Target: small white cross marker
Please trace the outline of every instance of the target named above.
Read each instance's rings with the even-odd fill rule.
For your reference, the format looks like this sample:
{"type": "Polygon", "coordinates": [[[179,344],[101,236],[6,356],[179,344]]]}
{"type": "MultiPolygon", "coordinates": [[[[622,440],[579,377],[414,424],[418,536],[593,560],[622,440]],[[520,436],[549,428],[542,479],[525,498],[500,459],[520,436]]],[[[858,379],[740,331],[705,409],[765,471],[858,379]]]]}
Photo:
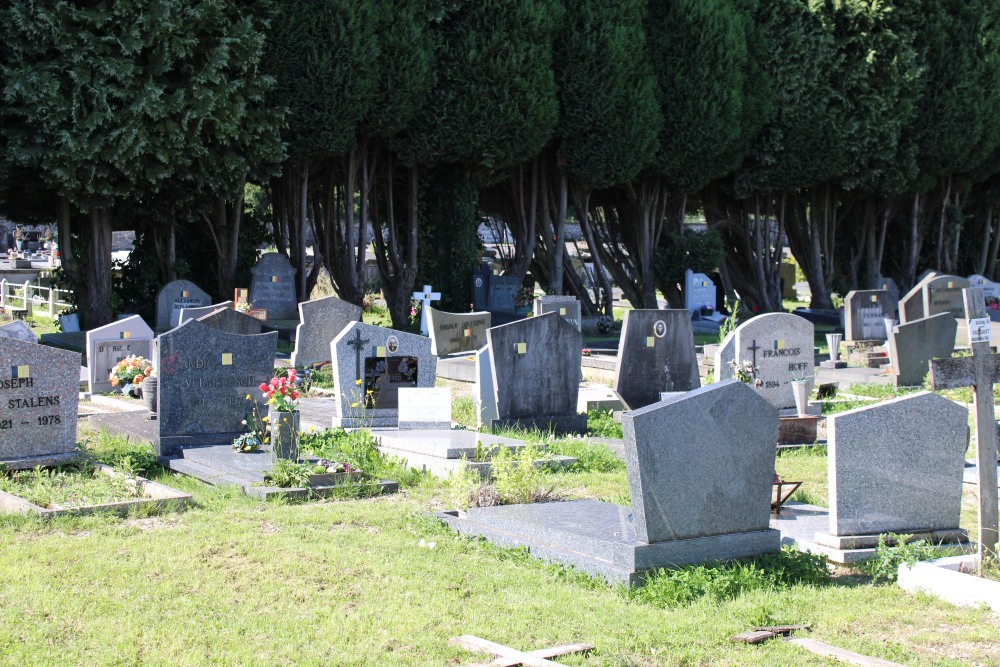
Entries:
{"type": "Polygon", "coordinates": [[[427,336],[429,331],[428,326],[428,309],[432,301],[440,300],[441,294],[432,291],[431,285],[424,285],[422,292],[414,292],[411,296],[412,299],[417,300],[421,302],[421,331],[422,335],[427,336]]]}

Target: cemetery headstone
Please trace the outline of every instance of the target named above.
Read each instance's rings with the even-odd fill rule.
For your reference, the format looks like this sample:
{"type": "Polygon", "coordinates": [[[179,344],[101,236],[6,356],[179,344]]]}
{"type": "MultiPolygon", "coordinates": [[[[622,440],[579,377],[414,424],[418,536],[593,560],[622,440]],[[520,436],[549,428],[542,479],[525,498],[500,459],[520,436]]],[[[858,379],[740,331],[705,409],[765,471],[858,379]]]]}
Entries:
{"type": "Polygon", "coordinates": [[[0,336],[4,337],[13,338],[27,342],[34,343],[38,342],[37,336],[28,324],[21,320],[15,320],[0,327],[0,336]]]}
{"type": "Polygon", "coordinates": [[[193,319],[197,319],[214,312],[219,309],[228,308],[232,309],[235,303],[231,301],[227,301],[216,304],[212,304],[207,306],[189,308],[185,308],[181,310],[178,320],[178,324],[182,324],[187,321],[193,319]]]}
{"type": "Polygon", "coordinates": [[[297,299],[294,278],[297,271],[290,263],[287,257],[279,253],[273,252],[264,254],[253,268],[249,297],[253,309],[267,310],[267,319],[274,320],[294,319],[297,314],[297,299]]]}
{"type": "Polygon", "coordinates": [[[492,275],[489,280],[488,287],[487,310],[510,313],[516,312],[515,298],[521,286],[521,282],[513,276],[492,275]]]}
{"type": "Polygon", "coordinates": [[[484,310],[488,308],[488,303],[489,283],[492,273],[489,264],[482,264],[472,272],[472,285],[473,307],[480,310],[484,310]]]}
{"type": "Polygon", "coordinates": [[[701,386],[691,324],[691,311],[680,309],[665,310],[627,310],[619,343],[618,358],[613,388],[629,409],[634,410],[659,401],[661,392],[680,392],[693,390],[701,386]]]}
{"type": "Polygon", "coordinates": [[[938,275],[936,272],[930,271],[924,273],[914,286],[903,296],[900,299],[898,303],[898,318],[900,323],[911,321],[925,317],[926,315],[924,308],[924,288],[925,284],[938,275]]]}
{"type": "Polygon", "coordinates": [[[880,289],[888,291],[894,302],[898,304],[900,297],[900,291],[898,286],[894,279],[890,277],[882,277],[879,281],[880,289]]]}
{"type": "Polygon", "coordinates": [[[492,370],[489,347],[487,346],[478,351],[475,356],[476,391],[473,397],[477,418],[477,428],[486,425],[491,425],[498,417],[496,402],[496,397],[494,392],[492,370]]]}
{"type": "Polygon", "coordinates": [[[850,342],[865,340],[887,340],[887,333],[885,327],[885,318],[894,318],[898,305],[887,290],[855,290],[848,293],[844,302],[845,329],[844,340],[850,342]]]}
{"type": "Polygon", "coordinates": [[[543,295],[536,298],[533,302],[533,315],[537,316],[549,313],[554,313],[564,318],[576,327],[578,331],[581,330],[582,322],[581,302],[575,297],[571,296],[543,295]]]}
{"type": "Polygon", "coordinates": [[[337,414],[333,420],[333,426],[345,428],[372,427],[394,427],[398,426],[399,388],[429,388],[435,385],[437,359],[430,352],[430,339],[426,337],[358,322],[350,322],[331,343],[337,414]]]}
{"type": "Polygon", "coordinates": [[[451,313],[428,307],[427,312],[429,320],[429,330],[432,343],[432,354],[438,356],[478,350],[486,344],[486,332],[491,326],[491,314],[487,311],[468,313],[451,313]]]}
{"type": "Polygon", "coordinates": [[[970,287],[968,280],[955,276],[936,276],[927,282],[924,287],[924,308],[925,316],[930,316],[944,312],[950,313],[953,317],[960,318],[964,317],[963,289],[970,287]]]}
{"type": "Polygon", "coordinates": [[[238,335],[259,335],[262,331],[262,321],[246,314],[227,307],[223,307],[212,311],[196,320],[217,330],[238,335]]]}
{"type": "Polygon", "coordinates": [[[968,414],[966,409],[939,395],[929,392],[922,392],[830,416],[828,425],[829,533],[815,536],[818,544],[839,549],[872,548],[877,546],[879,533],[937,533],[941,537],[964,538],[964,532],[959,529],[965,451],[968,443],[968,414]]]}
{"type": "Polygon", "coordinates": [[[998,502],[996,461],[997,457],[997,434],[992,386],[1000,380],[1000,355],[990,354],[990,335],[992,330],[986,317],[983,295],[981,289],[971,288],[964,291],[963,298],[973,354],[969,357],[959,358],[937,359],[931,362],[931,387],[935,390],[972,386],[974,395],[974,413],[976,428],[976,445],[978,477],[978,523],[978,565],[981,576],[984,563],[989,559],[996,557],[996,545],[1000,536],[998,529],[998,502]]]}
{"type": "Polygon", "coordinates": [[[796,298],[796,292],[794,286],[796,282],[796,269],[795,265],[789,262],[782,262],[779,269],[779,279],[782,291],[782,299],[793,300],[796,298]]]}
{"type": "Polygon", "coordinates": [[[432,387],[428,388],[398,388],[399,406],[398,424],[400,429],[450,429],[452,424],[451,409],[451,391],[446,387],[432,387]]]}
{"type": "Polygon", "coordinates": [[[257,386],[272,379],[278,332],[247,336],[225,332],[197,320],[192,320],[159,336],[154,347],[158,373],[156,454],[165,457],[176,455],[181,449],[191,446],[228,444],[245,429],[242,423],[252,401],[256,401],[265,415],[267,410],[257,386]]]}
{"type": "Polygon", "coordinates": [[[440,300],[441,296],[439,292],[433,292],[431,285],[424,285],[422,291],[415,292],[410,296],[415,300],[421,301],[421,335],[428,336],[428,310],[431,306],[432,301],[440,300]]]}
{"type": "Polygon", "coordinates": [[[717,307],[716,296],[716,287],[713,281],[706,275],[702,273],[696,273],[689,269],[685,269],[685,288],[684,292],[685,308],[692,312],[706,312],[710,314],[715,312],[717,307]]]}
{"type": "Polygon", "coordinates": [[[239,288],[234,288],[234,296],[233,300],[234,304],[234,307],[238,306],[242,304],[249,304],[249,288],[241,288],[237,287],[239,288]]]}
{"type": "Polygon", "coordinates": [[[494,428],[509,426],[582,433],[586,431],[586,415],[576,414],[579,386],[581,381],[582,335],[573,325],[553,313],[525,319],[489,329],[487,335],[498,418],[492,423],[494,428]]]}
{"type": "Polygon", "coordinates": [[[623,415],[624,446],[631,507],[590,500],[493,507],[468,508],[463,517],[448,511],[437,515],[460,532],[480,535],[509,546],[525,546],[534,557],[568,564],[618,583],[637,583],[645,570],[755,556],[780,551],[780,533],[769,528],[771,490],[774,471],[777,410],[742,383],[730,381],[714,384],[623,415]]]}
{"type": "Polygon", "coordinates": [[[79,319],[77,313],[72,313],[68,315],[60,315],[59,318],[60,330],[64,333],[72,333],[80,331],[79,319]]]}
{"type": "Polygon", "coordinates": [[[723,339],[715,353],[714,362],[714,381],[717,382],[724,380],[733,378],[733,370],[729,362],[735,361],[735,331],[730,331],[723,339]]]}
{"type": "Polygon", "coordinates": [[[51,465],[73,458],[77,455],[77,415],[80,375],[80,354],[7,337],[0,337],[0,368],[4,368],[4,377],[0,381],[0,388],[6,393],[0,409],[0,463],[12,469],[29,469],[39,465],[51,465]]]}
{"type": "Polygon", "coordinates": [[[178,280],[165,284],[158,293],[156,301],[156,330],[163,331],[178,326],[181,311],[186,308],[192,308],[210,305],[212,300],[207,293],[191,281],[183,280],[178,280]]]}
{"type": "Polygon", "coordinates": [[[135,315],[86,332],[86,347],[88,374],[88,391],[92,393],[103,393],[115,390],[108,378],[113,368],[123,359],[129,356],[140,356],[150,360],[152,356],[152,342],[155,334],[139,315],[135,315]]]}
{"type": "Polygon", "coordinates": [[[757,370],[756,378],[761,384],[755,390],[774,406],[780,409],[795,406],[791,384],[792,379],[808,379],[813,377],[815,360],[814,349],[814,327],[812,322],[798,316],[785,313],[769,313],[754,317],[737,327],[734,333],[735,361],[739,364],[749,360],[757,370]]]}
{"type": "Polygon", "coordinates": [[[983,276],[975,274],[968,277],[970,287],[977,287],[982,289],[985,301],[987,316],[994,321],[1000,321],[1000,283],[991,281],[983,276]]]}
{"type": "Polygon", "coordinates": [[[957,327],[955,319],[949,312],[939,314],[895,326],[889,341],[889,349],[890,361],[895,378],[896,387],[922,385],[929,368],[930,360],[934,358],[950,358],[953,350],[957,327]]]}
{"type": "Polygon", "coordinates": [[[299,303],[298,307],[300,322],[296,329],[295,348],[291,356],[291,363],[294,367],[301,368],[320,366],[331,362],[330,351],[330,342],[351,322],[360,321],[363,309],[359,306],[331,296],[299,303]]]}

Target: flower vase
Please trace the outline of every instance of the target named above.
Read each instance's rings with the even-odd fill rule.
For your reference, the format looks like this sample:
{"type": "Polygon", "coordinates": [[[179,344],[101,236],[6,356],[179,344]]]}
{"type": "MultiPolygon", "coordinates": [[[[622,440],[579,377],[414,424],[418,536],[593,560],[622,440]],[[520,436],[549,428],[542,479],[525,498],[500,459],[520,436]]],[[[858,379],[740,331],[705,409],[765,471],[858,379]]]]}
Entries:
{"type": "Polygon", "coordinates": [[[158,381],[156,376],[150,376],[145,378],[141,385],[142,395],[146,409],[150,412],[149,419],[156,419],[157,405],[157,401],[158,381]]]}
{"type": "Polygon", "coordinates": [[[268,415],[270,427],[270,436],[273,458],[278,459],[288,459],[294,461],[298,461],[298,436],[300,420],[300,413],[296,411],[278,411],[271,407],[268,415]]]}
{"type": "Polygon", "coordinates": [[[812,379],[807,380],[792,380],[791,385],[796,406],[797,414],[800,417],[808,416],[808,407],[809,397],[812,387],[812,379]]]}

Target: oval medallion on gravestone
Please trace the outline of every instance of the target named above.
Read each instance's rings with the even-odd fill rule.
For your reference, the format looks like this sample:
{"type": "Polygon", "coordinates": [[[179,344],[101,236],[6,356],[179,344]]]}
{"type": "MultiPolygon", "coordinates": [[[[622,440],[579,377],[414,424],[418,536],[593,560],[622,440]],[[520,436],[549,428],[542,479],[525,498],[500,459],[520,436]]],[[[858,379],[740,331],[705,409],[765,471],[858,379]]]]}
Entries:
{"type": "Polygon", "coordinates": [[[483,285],[483,279],[480,277],[476,277],[475,280],[475,286],[480,289],[483,285]]]}
{"type": "Polygon", "coordinates": [[[654,334],[657,338],[663,338],[666,334],[667,329],[666,324],[664,320],[657,320],[654,324],[653,330],[654,334]]]}
{"type": "Polygon", "coordinates": [[[388,338],[386,343],[386,347],[389,353],[394,353],[398,350],[399,346],[399,341],[397,337],[393,335],[388,338]]]}

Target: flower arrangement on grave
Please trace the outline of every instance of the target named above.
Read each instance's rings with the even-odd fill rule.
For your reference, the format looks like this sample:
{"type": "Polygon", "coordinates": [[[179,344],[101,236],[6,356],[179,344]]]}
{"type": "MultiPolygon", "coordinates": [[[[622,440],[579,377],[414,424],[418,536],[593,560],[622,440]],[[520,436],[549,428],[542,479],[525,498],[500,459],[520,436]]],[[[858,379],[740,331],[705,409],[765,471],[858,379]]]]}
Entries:
{"type": "Polygon", "coordinates": [[[296,387],[296,372],[295,368],[288,368],[286,375],[272,378],[269,384],[261,383],[258,387],[267,401],[277,412],[295,412],[300,394],[296,387]]]}
{"type": "Polygon", "coordinates": [[[513,295],[513,301],[515,308],[522,308],[530,306],[534,300],[534,289],[522,285],[513,295]]]}
{"type": "Polygon", "coordinates": [[[247,314],[252,309],[252,305],[249,301],[245,301],[241,300],[235,304],[235,310],[242,313],[247,314]]]}
{"type": "Polygon", "coordinates": [[[109,374],[109,381],[113,387],[121,387],[122,393],[136,395],[140,385],[147,378],[155,375],[152,363],[148,360],[140,356],[131,355],[119,361],[109,374]]]}
{"type": "Polygon", "coordinates": [[[270,429],[270,441],[273,455],[278,459],[290,459],[294,461],[298,459],[298,449],[297,445],[300,416],[296,402],[301,394],[296,388],[296,372],[294,368],[289,368],[283,377],[273,377],[269,383],[260,383],[259,388],[271,408],[268,416],[270,429]]]}
{"type": "Polygon", "coordinates": [[[232,448],[239,452],[252,452],[258,450],[270,441],[268,426],[269,417],[261,414],[259,404],[251,398],[251,394],[247,394],[244,399],[250,403],[250,408],[241,424],[249,428],[249,432],[236,437],[233,441],[232,448]]]}
{"type": "Polygon", "coordinates": [[[746,361],[738,363],[734,360],[728,361],[733,371],[734,378],[746,384],[751,384],[758,388],[763,386],[763,382],[756,377],[759,369],[753,365],[752,361],[746,361]]]}

